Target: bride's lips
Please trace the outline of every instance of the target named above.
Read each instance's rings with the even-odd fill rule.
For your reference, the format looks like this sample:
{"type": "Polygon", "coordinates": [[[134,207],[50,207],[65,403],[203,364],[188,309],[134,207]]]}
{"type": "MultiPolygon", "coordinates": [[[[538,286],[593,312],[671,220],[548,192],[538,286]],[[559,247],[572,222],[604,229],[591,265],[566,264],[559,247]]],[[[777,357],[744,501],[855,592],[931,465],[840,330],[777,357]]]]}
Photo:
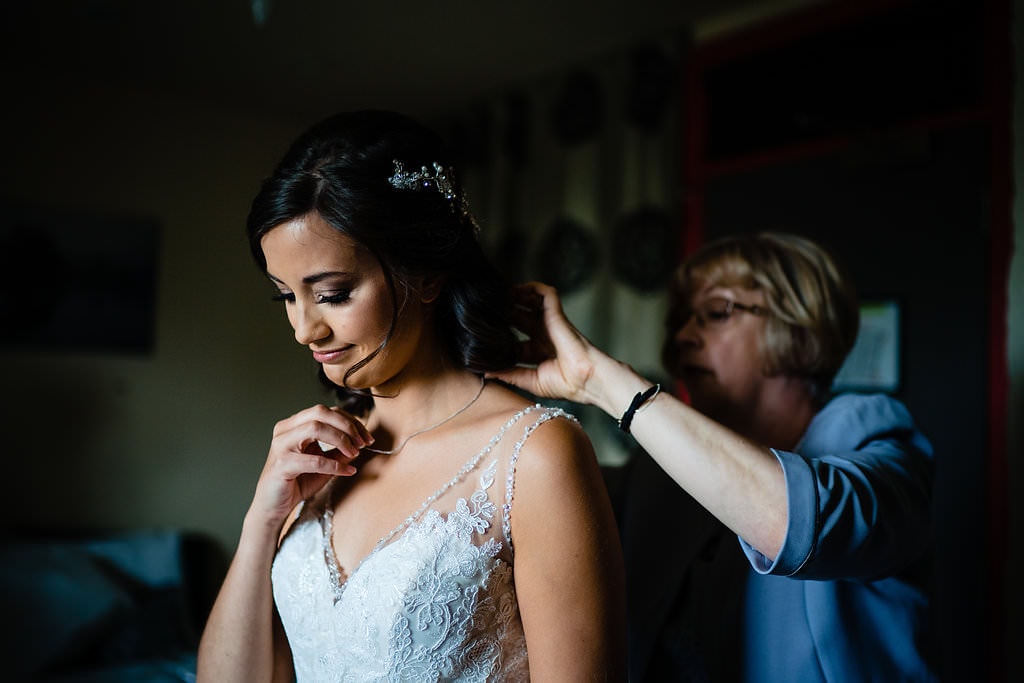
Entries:
{"type": "Polygon", "coordinates": [[[328,351],[312,351],[314,360],[319,363],[329,364],[337,361],[352,347],[349,346],[339,349],[328,351]]]}

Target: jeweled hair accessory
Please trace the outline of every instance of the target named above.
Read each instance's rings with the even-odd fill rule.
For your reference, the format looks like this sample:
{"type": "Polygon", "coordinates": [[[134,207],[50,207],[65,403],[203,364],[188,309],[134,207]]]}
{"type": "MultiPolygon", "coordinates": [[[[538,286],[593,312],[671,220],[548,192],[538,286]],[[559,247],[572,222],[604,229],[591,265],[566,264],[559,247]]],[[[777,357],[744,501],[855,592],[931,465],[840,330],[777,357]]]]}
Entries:
{"type": "Polygon", "coordinates": [[[439,162],[432,162],[432,168],[424,165],[419,171],[408,172],[405,168],[403,163],[398,160],[393,160],[394,168],[394,173],[389,179],[390,184],[398,189],[408,189],[412,190],[427,189],[434,189],[442,194],[447,199],[452,201],[455,197],[455,192],[447,170],[439,162]]]}
{"type": "Polygon", "coordinates": [[[479,232],[479,227],[469,211],[465,197],[457,194],[451,176],[451,171],[437,162],[432,162],[431,166],[424,165],[417,171],[407,171],[403,163],[397,159],[393,160],[394,172],[388,179],[389,183],[397,189],[412,190],[416,191],[429,190],[437,191],[449,201],[453,209],[458,211],[462,216],[468,218],[472,224],[475,232],[479,232]]]}

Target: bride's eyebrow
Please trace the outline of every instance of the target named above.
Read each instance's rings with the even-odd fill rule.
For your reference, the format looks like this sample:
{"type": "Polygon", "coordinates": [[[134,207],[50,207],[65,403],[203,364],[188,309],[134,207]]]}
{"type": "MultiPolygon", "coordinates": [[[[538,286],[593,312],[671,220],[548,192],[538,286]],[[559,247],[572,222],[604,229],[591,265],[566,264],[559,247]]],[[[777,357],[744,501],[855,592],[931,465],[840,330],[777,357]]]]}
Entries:
{"type": "MultiPolygon", "coordinates": [[[[350,277],[351,273],[344,271],[325,271],[305,276],[302,280],[303,284],[316,284],[328,279],[338,277],[350,277]]],[[[281,279],[268,272],[267,277],[274,282],[282,285],[286,284],[281,279]]]]}

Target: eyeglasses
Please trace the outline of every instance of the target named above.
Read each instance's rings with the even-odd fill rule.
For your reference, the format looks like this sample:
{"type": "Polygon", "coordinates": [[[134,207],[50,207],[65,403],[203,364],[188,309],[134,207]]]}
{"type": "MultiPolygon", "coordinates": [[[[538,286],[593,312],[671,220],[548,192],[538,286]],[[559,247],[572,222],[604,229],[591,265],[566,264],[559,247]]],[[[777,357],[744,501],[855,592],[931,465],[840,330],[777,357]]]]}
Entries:
{"type": "Polygon", "coordinates": [[[712,297],[707,299],[693,309],[680,309],[669,323],[674,325],[674,332],[682,329],[689,321],[691,317],[695,317],[697,322],[701,327],[708,326],[720,326],[724,324],[738,311],[760,316],[767,315],[768,311],[763,307],[756,305],[745,305],[724,297],[712,297]]]}

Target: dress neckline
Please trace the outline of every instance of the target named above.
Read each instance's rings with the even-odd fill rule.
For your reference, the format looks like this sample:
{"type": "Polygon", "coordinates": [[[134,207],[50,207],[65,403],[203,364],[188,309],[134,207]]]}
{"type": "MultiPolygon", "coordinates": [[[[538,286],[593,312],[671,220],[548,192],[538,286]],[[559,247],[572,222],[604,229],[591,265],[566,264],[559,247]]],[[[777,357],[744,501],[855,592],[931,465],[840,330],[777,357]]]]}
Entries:
{"type": "Polygon", "coordinates": [[[341,567],[333,548],[333,523],[334,509],[333,490],[328,496],[320,519],[324,559],[330,578],[335,604],[341,599],[348,584],[361,567],[421,518],[429,510],[431,505],[453,487],[465,479],[468,474],[476,469],[482,459],[493,450],[508,430],[525,415],[543,407],[539,403],[517,410],[480,451],[473,456],[457,471],[455,475],[424,500],[418,508],[377,541],[374,546],[355,566],[347,575],[341,567]]]}

